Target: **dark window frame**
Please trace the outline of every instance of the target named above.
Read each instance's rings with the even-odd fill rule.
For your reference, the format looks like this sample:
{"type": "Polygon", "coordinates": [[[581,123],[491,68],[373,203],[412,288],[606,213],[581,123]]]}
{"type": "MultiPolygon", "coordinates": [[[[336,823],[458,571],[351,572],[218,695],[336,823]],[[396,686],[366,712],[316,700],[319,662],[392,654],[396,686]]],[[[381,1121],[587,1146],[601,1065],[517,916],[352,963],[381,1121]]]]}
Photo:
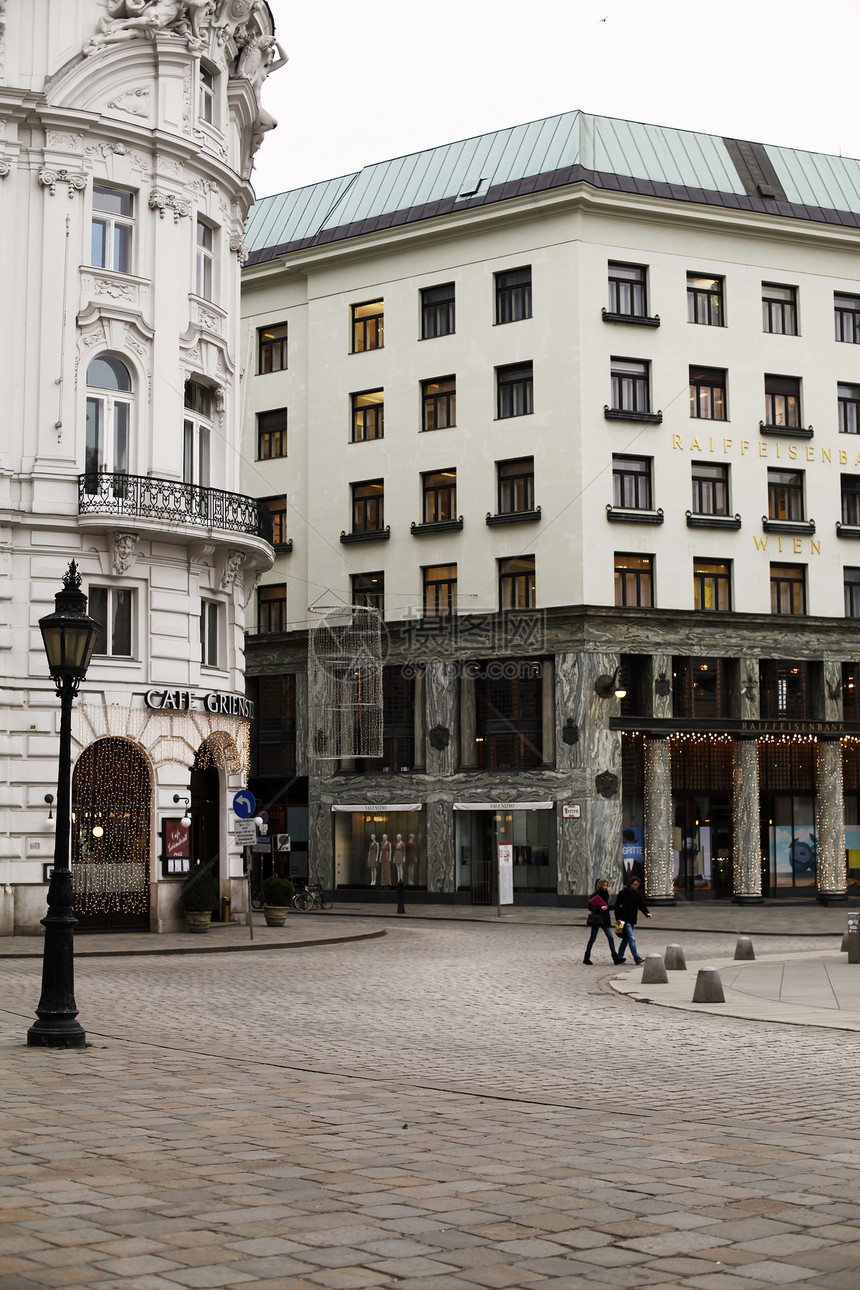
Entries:
{"type": "Polygon", "coordinates": [[[727,421],[727,370],[723,369],[690,365],[689,369],[690,391],[690,418],[718,421],[727,421]]]}
{"type": "Polygon", "coordinates": [[[804,616],[806,612],[806,566],[781,563],[770,563],[771,613],[778,616],[804,616]]]}
{"type": "Polygon", "coordinates": [[[725,280],[722,276],[687,272],[687,281],[688,323],[696,325],[725,326],[725,297],[724,288],[725,280]],[[709,283],[709,286],[700,286],[699,283],[709,283]]]}
{"type": "Polygon", "coordinates": [[[354,482],[350,484],[352,534],[378,532],[384,530],[384,479],[376,479],[354,482]]]}
{"type": "Polygon", "coordinates": [[[457,519],[457,472],[455,467],[449,469],[425,472],[421,474],[423,523],[438,523],[457,519]]]}
{"type": "Polygon", "coordinates": [[[285,407],[257,413],[257,460],[270,460],[287,457],[288,453],[288,409],[285,407]],[[282,423],[275,423],[275,418],[282,418],[282,423]]]}
{"type": "Polygon", "coordinates": [[[421,289],[421,339],[438,338],[445,335],[454,334],[456,329],[456,284],[452,282],[421,289]]]}
{"type": "Polygon", "coordinates": [[[352,606],[374,608],[384,617],[385,578],[384,571],[372,571],[365,573],[351,575],[351,602],[352,606]]]}
{"type": "Polygon", "coordinates": [[[126,660],[135,658],[136,614],[136,590],[132,588],[99,584],[91,584],[88,589],[88,600],[90,616],[98,622],[102,629],[97,636],[93,652],[94,659],[121,659],[126,660]],[[123,622],[118,624],[118,604],[122,606],[123,622]],[[123,636],[127,636],[127,650],[123,648],[123,636]],[[101,604],[102,596],[104,600],[104,613],[101,604]]]}
{"type": "Polygon", "coordinates": [[[351,443],[375,441],[384,437],[384,387],[354,392],[350,395],[351,405],[351,443]],[[361,405],[356,401],[377,394],[381,397],[373,402],[361,405]]]}
{"type": "Polygon", "coordinates": [[[843,525],[860,526],[860,475],[840,474],[841,513],[843,525]]]}
{"type": "Polygon", "coordinates": [[[498,559],[499,612],[536,608],[536,564],[534,555],[523,555],[498,559]]]}
{"type": "Polygon", "coordinates": [[[421,385],[422,409],[422,432],[456,427],[456,378],[453,374],[448,376],[422,380],[421,385]]]}
{"type": "Polygon", "coordinates": [[[614,261],[608,261],[608,312],[616,315],[640,318],[648,316],[647,301],[647,280],[648,266],[614,261]]]}
{"type": "Polygon", "coordinates": [[[650,387],[650,361],[616,356],[610,358],[611,392],[610,409],[619,412],[650,413],[651,408],[650,387]]]}
{"type": "Polygon", "coordinates": [[[530,359],[523,362],[504,365],[496,367],[497,407],[497,419],[507,419],[519,416],[534,414],[534,386],[533,363],[530,359]]]}
{"type": "Polygon", "coordinates": [[[798,335],[798,291],[796,287],[762,281],[762,304],[763,332],[768,334],[791,335],[798,335]],[[784,296],[775,295],[774,292],[785,292],[784,296]]]}
{"type": "Polygon", "coordinates": [[[800,378],[771,374],[765,374],[765,425],[790,429],[796,429],[802,426],[801,409],[801,382],[800,378]]]}
{"type": "Polygon", "coordinates": [[[422,566],[423,608],[423,616],[445,618],[457,614],[457,563],[451,563],[444,565],[422,566]],[[439,571],[453,569],[453,573],[442,577],[433,575],[439,571]]]}
{"type": "Polygon", "coordinates": [[[384,348],[384,298],[375,298],[351,305],[351,353],[361,353],[384,348]],[[359,314],[358,310],[369,310],[374,306],[380,306],[373,313],[359,314]]]}
{"type": "Polygon", "coordinates": [[[513,514],[532,511],[534,507],[534,456],[496,462],[497,480],[498,514],[513,514]],[[506,473],[504,467],[513,468],[530,462],[530,469],[506,473]],[[520,493],[522,505],[515,504],[520,493]]]}
{"type": "Polygon", "coordinates": [[[804,486],[805,482],[803,470],[768,467],[767,472],[768,504],[768,518],[776,520],[805,521],[804,486]]]}
{"type": "Polygon", "coordinates": [[[287,583],[267,584],[257,589],[257,617],[258,635],[280,634],[286,631],[287,621],[287,583]]]}
{"type": "Polygon", "coordinates": [[[860,384],[845,382],[837,382],[837,398],[838,432],[842,434],[860,434],[860,384]]]}
{"type": "Polygon", "coordinates": [[[860,619],[860,568],[854,567],[843,567],[844,610],[846,618],[860,619]]]}
{"type": "Polygon", "coordinates": [[[288,324],[285,322],[257,328],[258,344],[258,375],[271,374],[288,369],[288,324]],[[283,335],[274,335],[282,331],[283,335]]]}
{"type": "Polygon", "coordinates": [[[834,292],[834,309],[835,339],[839,342],[860,344],[860,296],[847,293],[834,292]]]}
{"type": "Polygon", "coordinates": [[[220,630],[221,608],[219,602],[201,597],[200,624],[201,666],[219,668],[220,647],[220,630]]]}
{"type": "Polygon", "coordinates": [[[694,558],[694,609],[704,612],[730,612],[732,608],[732,562],[723,560],[694,558]],[[711,595],[711,604],[707,604],[709,587],[711,595]]]}
{"type": "Polygon", "coordinates": [[[495,291],[495,325],[503,325],[532,317],[532,269],[530,265],[494,273],[495,291]]]}
{"type": "Polygon", "coordinates": [[[730,516],[729,484],[730,467],[721,463],[693,462],[691,466],[692,500],[692,513],[699,515],[730,516]],[[720,505],[720,494],[722,490],[722,505],[720,505]]]}
{"type": "Polygon", "coordinates": [[[650,510],[652,506],[653,484],[653,458],[624,454],[613,454],[612,461],[613,507],[620,509],[650,510]]]}
{"type": "Polygon", "coordinates": [[[288,546],[287,527],[287,494],[281,494],[260,499],[260,504],[265,507],[272,519],[272,545],[276,549],[288,546]]]}
{"type": "Polygon", "coordinates": [[[616,607],[654,608],[654,570],[655,560],[653,554],[616,552],[614,558],[615,602],[616,607]],[[622,564],[623,560],[634,562],[629,564],[622,564]]]}

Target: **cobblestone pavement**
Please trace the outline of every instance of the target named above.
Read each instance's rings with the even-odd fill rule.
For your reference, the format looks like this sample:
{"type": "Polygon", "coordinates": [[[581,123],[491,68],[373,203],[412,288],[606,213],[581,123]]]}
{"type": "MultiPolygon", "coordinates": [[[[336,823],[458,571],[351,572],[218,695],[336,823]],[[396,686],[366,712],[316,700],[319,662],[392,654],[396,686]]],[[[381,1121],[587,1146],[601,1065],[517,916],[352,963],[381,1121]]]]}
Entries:
{"type": "MultiPolygon", "coordinates": [[[[394,918],[373,923],[385,937],[260,954],[141,955],[77,960],[77,1002],[92,1047],[76,1052],[29,1050],[22,1044],[39,991],[38,959],[0,959],[0,1066],[5,1110],[0,1147],[0,1290],[55,1286],[112,1290],[175,1290],[179,1287],[263,1286],[271,1290],[360,1290],[364,1287],[431,1290],[596,1286],[745,1290],[794,1284],[856,1290],[860,1281],[860,1066],[854,1034],[649,1007],[609,991],[612,966],[583,967],[585,928],[537,923],[399,922],[394,918]]],[[[731,938],[696,932],[682,938],[689,963],[731,951],[731,938]]],[[[808,953],[833,949],[833,935],[803,937],[808,953]]],[[[338,933],[367,932],[366,922],[341,916],[338,933]]],[[[798,942],[774,935],[767,951],[787,954],[798,942]]],[[[645,949],[662,949],[666,935],[648,925],[645,949]]]]}

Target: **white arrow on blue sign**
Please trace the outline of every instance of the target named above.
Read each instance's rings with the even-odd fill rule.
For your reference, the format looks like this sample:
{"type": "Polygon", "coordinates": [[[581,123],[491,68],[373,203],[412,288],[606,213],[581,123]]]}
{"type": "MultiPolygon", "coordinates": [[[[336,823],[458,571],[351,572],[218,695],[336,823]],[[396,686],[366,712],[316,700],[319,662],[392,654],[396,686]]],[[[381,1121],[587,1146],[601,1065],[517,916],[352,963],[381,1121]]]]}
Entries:
{"type": "Polygon", "coordinates": [[[236,815],[241,819],[249,819],[254,815],[256,806],[256,800],[253,794],[247,790],[243,790],[235,794],[233,801],[233,809],[236,815]]]}

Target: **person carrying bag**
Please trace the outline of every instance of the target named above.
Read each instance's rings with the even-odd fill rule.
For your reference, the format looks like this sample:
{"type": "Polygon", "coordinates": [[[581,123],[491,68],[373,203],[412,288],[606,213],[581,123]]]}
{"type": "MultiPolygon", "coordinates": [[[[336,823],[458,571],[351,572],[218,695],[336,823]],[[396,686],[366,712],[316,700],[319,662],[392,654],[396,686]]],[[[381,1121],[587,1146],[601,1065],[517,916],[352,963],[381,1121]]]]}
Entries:
{"type": "Polygon", "coordinates": [[[620,957],[616,951],[611,925],[609,885],[607,879],[599,879],[596,885],[595,892],[588,902],[588,915],[587,922],[590,928],[590,934],[583,961],[584,965],[593,965],[590,955],[592,947],[598,935],[599,931],[603,930],[608,940],[613,962],[618,964],[620,957]]]}

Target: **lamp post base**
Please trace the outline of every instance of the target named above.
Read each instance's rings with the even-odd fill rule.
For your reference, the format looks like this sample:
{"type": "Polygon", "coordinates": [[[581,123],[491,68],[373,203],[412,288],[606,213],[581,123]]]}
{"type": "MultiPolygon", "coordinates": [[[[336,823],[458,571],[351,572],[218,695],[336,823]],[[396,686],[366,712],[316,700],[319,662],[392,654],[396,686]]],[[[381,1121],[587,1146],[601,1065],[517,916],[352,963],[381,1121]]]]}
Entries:
{"type": "Polygon", "coordinates": [[[80,1023],[73,1019],[51,1018],[38,1020],[27,1032],[27,1046],[32,1047],[69,1048],[82,1048],[86,1046],[86,1034],[80,1023]]]}

